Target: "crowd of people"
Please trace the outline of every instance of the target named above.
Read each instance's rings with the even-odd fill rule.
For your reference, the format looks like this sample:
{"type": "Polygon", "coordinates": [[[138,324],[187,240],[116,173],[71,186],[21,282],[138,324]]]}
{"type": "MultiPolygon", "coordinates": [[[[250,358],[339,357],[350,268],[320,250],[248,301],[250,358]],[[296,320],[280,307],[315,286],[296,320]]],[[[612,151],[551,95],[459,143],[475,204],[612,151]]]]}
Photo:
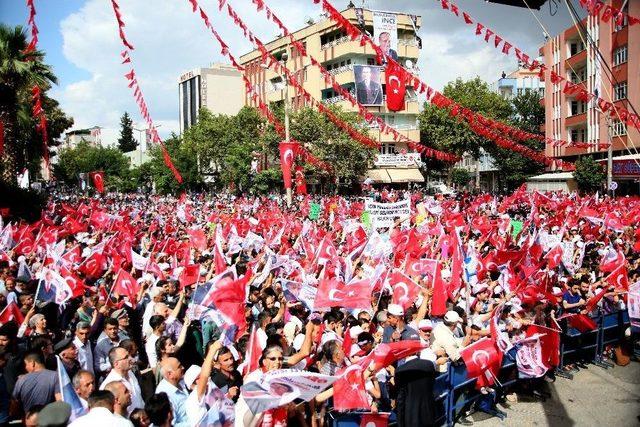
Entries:
{"type": "Polygon", "coordinates": [[[399,425],[435,425],[433,380],[452,365],[465,364],[489,404],[481,409],[502,418],[495,401],[516,398],[512,390],[501,390],[492,373],[505,356],[521,361],[529,347],[527,363],[519,363],[519,376],[527,379],[524,391],[544,397],[540,383],[559,370],[575,372],[584,365],[580,356],[559,367],[557,334],[570,327],[588,330],[592,313],[626,310],[627,292],[640,278],[640,199],[528,192],[522,189],[509,196],[478,195],[426,196],[417,191],[377,190],[370,194],[381,204],[410,199],[411,215],[382,220],[368,215],[361,197],[301,197],[289,208],[280,196],[240,197],[232,195],[184,194],[179,197],[108,193],[92,195],[54,191],[39,222],[2,222],[0,236],[0,426],[20,418],[25,426],[172,426],[223,425],[252,426],[325,425],[339,412],[356,411],[398,419],[399,425]],[[489,357],[480,363],[475,350],[482,345],[489,357]]]}

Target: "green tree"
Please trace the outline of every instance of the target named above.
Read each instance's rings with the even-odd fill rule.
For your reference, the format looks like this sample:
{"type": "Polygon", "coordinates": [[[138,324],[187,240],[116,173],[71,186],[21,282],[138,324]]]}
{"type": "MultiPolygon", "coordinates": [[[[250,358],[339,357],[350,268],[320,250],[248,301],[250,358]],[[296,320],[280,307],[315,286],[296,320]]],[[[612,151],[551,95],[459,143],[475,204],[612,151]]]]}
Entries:
{"type": "Polygon", "coordinates": [[[22,95],[30,93],[32,87],[37,84],[43,92],[49,89],[52,84],[58,82],[50,66],[44,63],[44,52],[37,50],[25,53],[28,44],[25,29],[21,26],[11,27],[0,23],[0,120],[4,126],[4,152],[0,162],[2,166],[2,179],[8,183],[15,183],[17,168],[24,165],[17,163],[16,156],[19,148],[17,143],[18,137],[18,113],[21,103],[25,99],[22,95]]]}
{"type": "Polygon", "coordinates": [[[592,156],[583,156],[575,162],[575,171],[572,173],[580,190],[584,192],[594,192],[602,188],[602,185],[606,177],[606,174],[600,164],[594,160],[592,156]]]}
{"type": "MultiPolygon", "coordinates": [[[[373,148],[367,147],[356,141],[336,126],[324,115],[309,108],[304,108],[296,112],[292,118],[291,134],[292,138],[304,144],[315,156],[331,165],[333,169],[333,174],[331,178],[336,178],[341,185],[347,188],[355,186],[366,172],[372,163],[376,152],[373,148]]],[[[366,134],[366,129],[356,113],[346,112],[336,106],[332,106],[331,110],[339,118],[361,132],[366,134]]],[[[315,173],[319,173],[322,179],[324,173],[310,168],[315,173]]]]}
{"type": "MultiPolygon", "coordinates": [[[[20,103],[20,108],[18,112],[18,119],[16,141],[17,150],[16,154],[17,164],[27,166],[30,172],[30,176],[36,177],[40,174],[41,168],[41,159],[43,155],[44,147],[42,143],[42,135],[36,128],[37,123],[31,112],[30,100],[27,99],[20,103]]],[[[50,158],[56,157],[57,151],[53,148],[59,146],[62,142],[61,136],[63,132],[72,127],[74,122],[73,118],[67,116],[59,106],[58,101],[43,94],[42,97],[42,105],[47,121],[47,144],[50,158]]],[[[28,97],[27,94],[22,94],[21,97],[28,97]]]]}
{"type": "MultiPolygon", "coordinates": [[[[503,189],[508,190],[516,188],[528,177],[539,172],[544,166],[511,150],[500,148],[493,141],[475,134],[469,127],[467,123],[451,116],[448,111],[427,103],[419,118],[422,141],[435,148],[460,155],[467,151],[477,159],[482,148],[495,159],[494,165],[498,171],[498,179],[503,189]]],[[[512,103],[490,90],[487,84],[478,78],[469,81],[457,80],[447,84],[442,93],[462,106],[489,118],[519,127],[530,132],[538,132],[544,118],[544,111],[539,103],[540,99],[538,93],[526,93],[515,98],[512,103]]],[[[531,141],[514,141],[537,150],[542,150],[543,142],[533,140],[531,141]]],[[[445,167],[441,163],[426,159],[430,169],[445,167]]]]}
{"type": "Polygon", "coordinates": [[[107,188],[114,188],[120,190],[128,190],[133,185],[129,181],[131,177],[129,169],[129,160],[116,147],[109,147],[95,146],[83,141],[73,148],[65,148],[60,151],[58,159],[58,163],[54,166],[54,173],[57,179],[71,185],[75,185],[78,181],[78,174],[96,171],[104,171],[105,175],[105,184],[107,188]]]}
{"type": "Polygon", "coordinates": [[[463,168],[455,168],[451,170],[450,176],[451,174],[451,179],[453,183],[460,187],[465,187],[472,180],[473,176],[469,171],[463,168]]]}
{"type": "Polygon", "coordinates": [[[118,148],[124,153],[130,152],[135,150],[138,145],[138,141],[134,139],[133,134],[133,124],[132,120],[126,111],[121,118],[120,123],[121,125],[120,136],[118,139],[118,148]]]}

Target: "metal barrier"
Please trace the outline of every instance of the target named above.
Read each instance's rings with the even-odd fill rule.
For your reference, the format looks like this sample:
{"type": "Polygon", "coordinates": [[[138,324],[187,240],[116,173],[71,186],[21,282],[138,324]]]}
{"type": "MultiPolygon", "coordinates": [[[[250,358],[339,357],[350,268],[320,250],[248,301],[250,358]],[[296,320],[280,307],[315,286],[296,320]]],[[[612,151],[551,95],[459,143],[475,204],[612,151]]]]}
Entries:
{"type": "MultiPolygon", "coordinates": [[[[614,313],[605,314],[602,312],[594,319],[598,327],[593,331],[582,333],[573,328],[568,328],[566,332],[561,335],[560,354],[560,368],[565,366],[566,357],[588,356],[588,362],[607,368],[613,365],[604,361],[604,353],[607,345],[617,344],[624,333],[624,329],[630,325],[628,314],[625,309],[614,313]]],[[[435,379],[434,390],[434,398],[436,402],[436,410],[435,419],[443,425],[453,426],[460,411],[471,406],[473,402],[483,396],[475,388],[476,378],[467,379],[467,371],[465,365],[461,363],[455,365],[450,363],[447,372],[441,374],[435,379]]],[[[502,389],[515,385],[518,380],[515,348],[504,355],[502,364],[498,377],[502,389]]],[[[330,424],[334,427],[355,427],[360,426],[362,413],[352,412],[341,414],[330,424]]],[[[389,425],[394,424],[395,416],[392,412],[389,425]]]]}

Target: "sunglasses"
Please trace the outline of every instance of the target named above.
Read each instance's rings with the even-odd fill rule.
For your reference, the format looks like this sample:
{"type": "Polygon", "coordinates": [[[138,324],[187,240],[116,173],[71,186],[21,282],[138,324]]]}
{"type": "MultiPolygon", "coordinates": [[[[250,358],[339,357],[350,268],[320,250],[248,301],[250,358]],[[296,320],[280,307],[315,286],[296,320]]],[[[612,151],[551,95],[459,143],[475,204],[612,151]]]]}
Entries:
{"type": "Polygon", "coordinates": [[[283,357],[266,357],[267,360],[273,361],[277,361],[281,362],[285,360],[284,359],[283,357]]]}

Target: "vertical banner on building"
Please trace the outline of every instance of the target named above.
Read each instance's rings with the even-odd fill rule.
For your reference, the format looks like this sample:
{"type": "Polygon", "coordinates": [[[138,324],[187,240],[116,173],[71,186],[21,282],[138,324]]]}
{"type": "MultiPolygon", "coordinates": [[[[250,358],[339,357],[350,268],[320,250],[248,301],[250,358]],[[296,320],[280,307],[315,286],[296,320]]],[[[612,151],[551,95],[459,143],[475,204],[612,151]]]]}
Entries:
{"type": "Polygon", "coordinates": [[[392,13],[373,11],[373,18],[374,40],[384,53],[389,56],[394,60],[398,59],[397,51],[398,47],[397,24],[397,14],[392,13]]]}
{"type": "Polygon", "coordinates": [[[356,96],[358,103],[367,106],[382,106],[383,104],[384,95],[381,82],[381,73],[384,68],[380,66],[354,65],[354,78],[356,86],[356,96]]]}
{"type": "Polygon", "coordinates": [[[421,37],[418,36],[417,24],[418,16],[416,15],[409,15],[414,32],[418,47],[418,49],[422,49],[422,41],[421,37]]]}
{"type": "Polygon", "coordinates": [[[356,8],[355,11],[357,23],[358,27],[362,30],[366,29],[365,28],[365,21],[364,17],[363,10],[362,8],[356,8]]]}

